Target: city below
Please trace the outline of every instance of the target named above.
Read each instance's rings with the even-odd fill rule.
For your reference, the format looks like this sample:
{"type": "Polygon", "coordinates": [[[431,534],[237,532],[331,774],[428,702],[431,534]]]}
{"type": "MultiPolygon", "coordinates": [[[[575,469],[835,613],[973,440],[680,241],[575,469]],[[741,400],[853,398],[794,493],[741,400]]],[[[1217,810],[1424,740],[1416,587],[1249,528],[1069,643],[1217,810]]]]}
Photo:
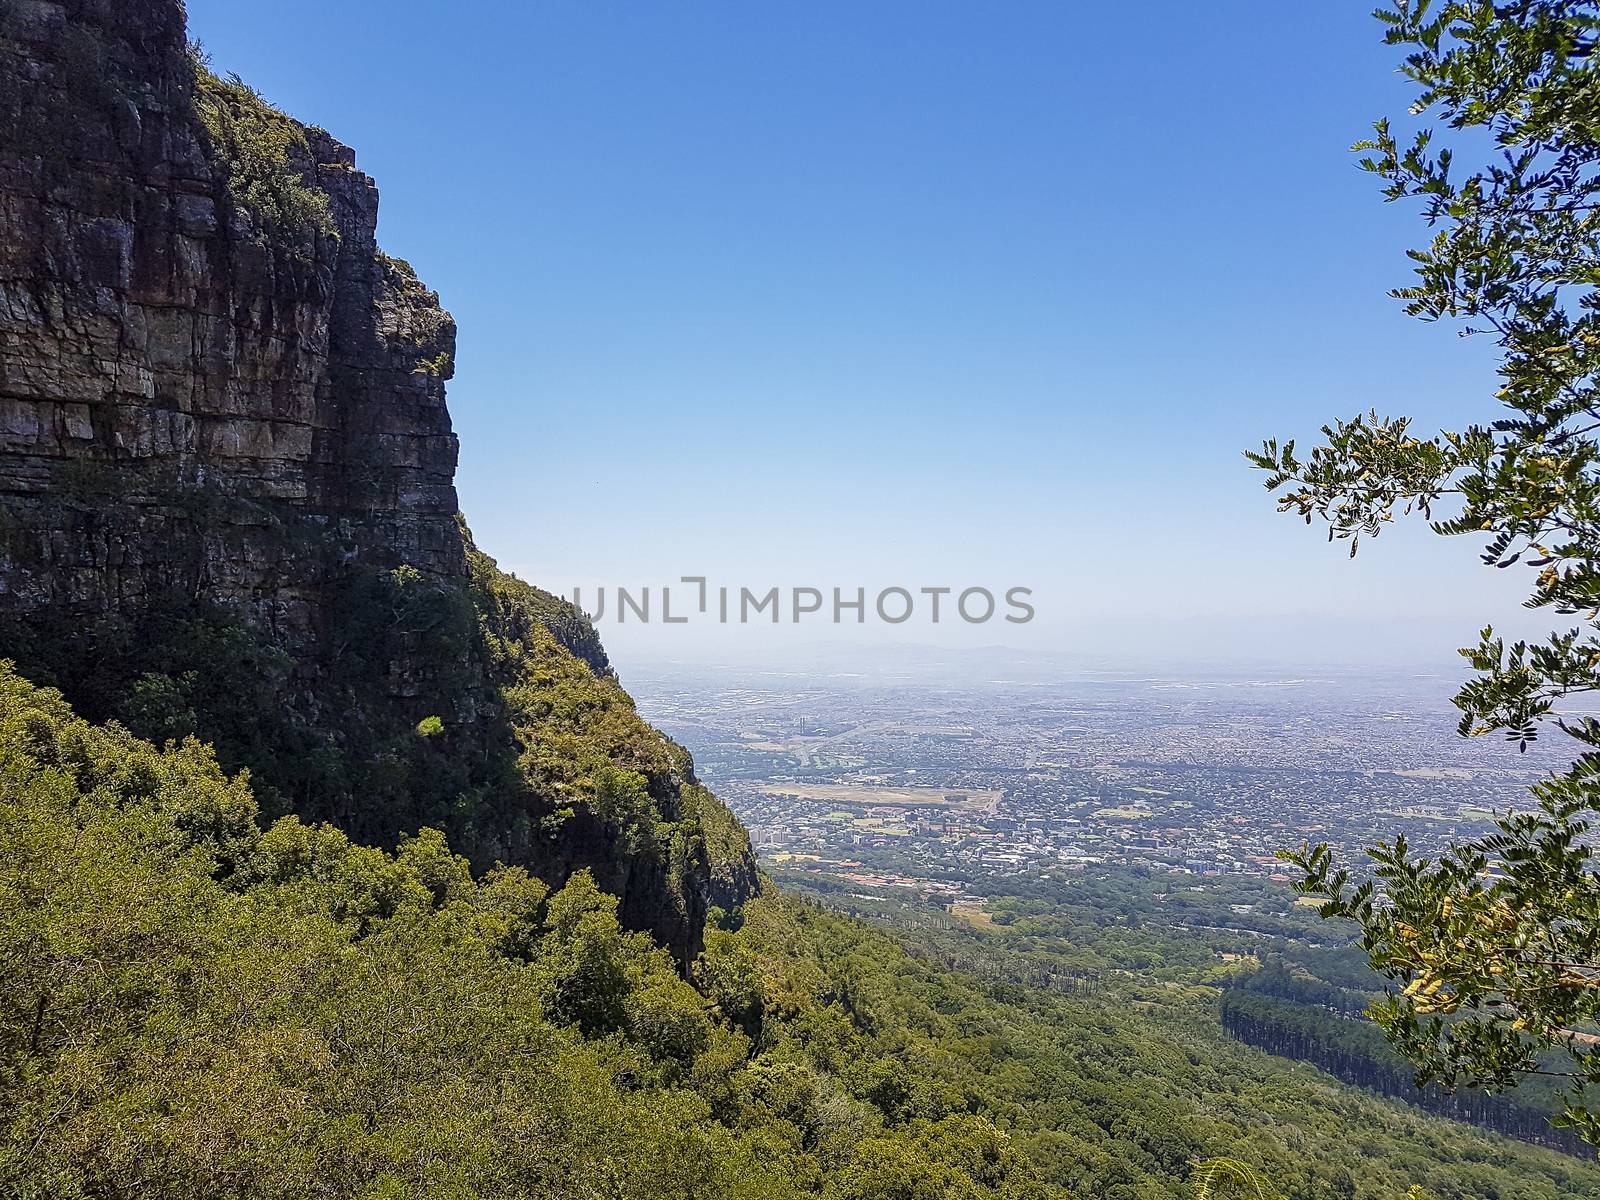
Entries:
{"type": "Polygon", "coordinates": [[[628,678],[646,716],[693,750],[701,775],[747,824],[763,861],[784,871],[830,875],[865,887],[910,889],[948,902],[1005,891],[1007,878],[1054,878],[1098,864],[1213,876],[1291,877],[1276,851],[1322,841],[1351,856],[1400,830],[1421,853],[1482,832],[1493,815],[1528,803],[1527,785],[1553,767],[1563,746],[1538,743],[1525,753],[1499,739],[1468,740],[1456,734],[1451,681],[1439,674],[1375,678],[1364,672],[1148,675],[1002,660],[975,674],[971,655],[943,661],[931,651],[884,669],[808,673],[671,666],[636,673],[628,678]]]}

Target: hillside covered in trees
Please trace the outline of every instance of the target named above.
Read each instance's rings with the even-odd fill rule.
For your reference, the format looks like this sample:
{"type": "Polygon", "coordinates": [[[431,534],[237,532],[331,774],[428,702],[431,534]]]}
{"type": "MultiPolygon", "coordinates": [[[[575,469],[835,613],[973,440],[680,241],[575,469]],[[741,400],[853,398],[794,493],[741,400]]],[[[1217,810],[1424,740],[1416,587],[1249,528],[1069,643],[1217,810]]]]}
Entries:
{"type": "Polygon", "coordinates": [[[389,854],[293,816],[262,824],[246,777],[226,775],[196,740],[159,749],[117,727],[85,723],[61,698],[0,670],[0,1028],[0,1191],[21,1197],[214,1195],[815,1196],[854,1200],[1067,1196],[1182,1197],[1195,1162],[1224,1153],[1254,1162],[1290,1196],[1399,1197],[1412,1182],[1445,1199],[1583,1196],[1600,1187],[1600,1169],[1382,1104],[1126,1005],[979,979],[914,957],[891,936],[775,892],[716,916],[688,980],[654,942],[618,926],[615,903],[582,871],[554,891],[518,867],[474,874],[437,833],[424,831],[389,854]]]}

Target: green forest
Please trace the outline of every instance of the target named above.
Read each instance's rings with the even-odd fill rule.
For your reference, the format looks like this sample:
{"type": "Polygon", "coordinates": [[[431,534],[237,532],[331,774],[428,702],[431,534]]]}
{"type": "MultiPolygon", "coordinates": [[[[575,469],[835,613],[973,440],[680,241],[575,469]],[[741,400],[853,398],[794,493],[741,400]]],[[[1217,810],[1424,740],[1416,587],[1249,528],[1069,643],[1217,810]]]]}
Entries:
{"type": "Polygon", "coordinates": [[[1402,1197],[1413,1183],[1442,1199],[1581,1196],[1600,1188],[1600,1168],[1379,1101],[1244,1046],[1220,1044],[1188,1014],[1182,990],[1130,1001],[989,979],[941,965],[893,929],[876,929],[770,887],[736,914],[718,911],[687,980],[648,937],[619,928],[615,903],[580,872],[555,892],[515,867],[475,875],[438,833],[422,832],[388,854],[291,815],[263,826],[246,775],[227,775],[195,739],[158,748],[115,725],[93,726],[7,668],[0,678],[0,960],[3,971],[0,1192],[18,1196],[817,1196],[855,1200],[988,1197],[1183,1197],[1198,1162],[1224,1155],[1251,1163],[1289,1197],[1402,1197]]]}

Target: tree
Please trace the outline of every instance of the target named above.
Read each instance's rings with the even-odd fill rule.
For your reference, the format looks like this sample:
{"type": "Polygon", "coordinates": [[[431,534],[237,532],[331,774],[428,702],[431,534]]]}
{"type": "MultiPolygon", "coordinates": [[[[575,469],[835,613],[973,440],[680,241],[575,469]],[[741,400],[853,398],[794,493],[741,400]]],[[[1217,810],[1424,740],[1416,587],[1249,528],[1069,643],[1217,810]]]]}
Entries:
{"type": "Polygon", "coordinates": [[[1556,712],[1563,699],[1600,690],[1600,195],[1600,75],[1593,64],[1600,17],[1596,0],[1402,1],[1379,13],[1389,44],[1406,49],[1402,72],[1420,89],[1411,116],[1435,116],[1440,128],[1401,133],[1379,120],[1361,166],[1383,179],[1386,199],[1419,201],[1433,235],[1426,247],[1411,251],[1416,279],[1393,294],[1419,319],[1458,322],[1462,335],[1491,339],[1500,350],[1499,419],[1424,438],[1406,420],[1369,414],[1323,428],[1325,441],[1302,458],[1291,441],[1247,454],[1284,510],[1327,525],[1330,540],[1374,536],[1399,513],[1420,515],[1441,535],[1483,534],[1483,562],[1503,570],[1519,563],[1535,571],[1527,606],[1572,619],[1573,627],[1540,643],[1508,642],[1489,627],[1465,654],[1478,674],[1456,696],[1463,736],[1500,733],[1523,749],[1550,725],[1576,740],[1574,764],[1534,786],[1532,811],[1506,815],[1488,837],[1452,847],[1436,860],[1413,857],[1402,836],[1371,851],[1375,877],[1357,883],[1323,845],[1284,855],[1303,869],[1302,891],[1324,897],[1323,915],[1355,919],[1373,966],[1397,986],[1371,1012],[1422,1082],[1505,1088],[1526,1072],[1560,1073],[1575,1085],[1563,1121],[1600,1146],[1600,1117],[1584,1102],[1583,1087],[1600,1081],[1600,1053],[1583,1031],[1600,1015],[1600,881],[1585,834],[1600,803],[1600,720],[1556,712]]]}

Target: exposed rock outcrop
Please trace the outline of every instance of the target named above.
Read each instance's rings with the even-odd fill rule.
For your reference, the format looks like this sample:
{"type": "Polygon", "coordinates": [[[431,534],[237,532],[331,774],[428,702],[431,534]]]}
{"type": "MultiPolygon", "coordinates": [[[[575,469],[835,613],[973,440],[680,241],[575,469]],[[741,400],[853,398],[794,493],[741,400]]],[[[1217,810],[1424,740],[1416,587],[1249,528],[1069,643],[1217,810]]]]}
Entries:
{"type": "Polygon", "coordinates": [[[453,480],[457,448],[443,396],[454,346],[454,323],[406,267],[376,250],[377,192],[350,150],[316,129],[285,146],[286,166],[326,200],[327,224],[310,230],[280,230],[237,201],[203,118],[180,7],[172,3],[8,1],[0,45],[5,155],[0,161],[0,473],[10,523],[36,535],[7,537],[0,610],[14,614],[45,606],[90,615],[161,594],[227,603],[289,645],[315,632],[320,589],[344,566],[410,567],[448,578],[465,576],[453,480]]]}

